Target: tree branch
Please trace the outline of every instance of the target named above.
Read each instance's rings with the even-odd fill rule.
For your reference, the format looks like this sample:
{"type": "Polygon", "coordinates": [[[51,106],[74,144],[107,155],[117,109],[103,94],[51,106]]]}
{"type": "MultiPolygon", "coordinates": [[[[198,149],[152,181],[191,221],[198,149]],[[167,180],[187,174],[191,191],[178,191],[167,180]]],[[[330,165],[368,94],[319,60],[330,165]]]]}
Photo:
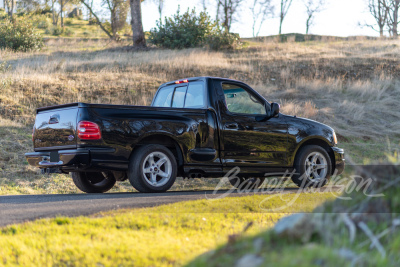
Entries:
{"type": "Polygon", "coordinates": [[[114,39],[114,36],[106,29],[105,28],[101,22],[101,21],[95,13],[94,13],[92,8],[83,0],[78,0],[87,7],[90,12],[95,18],[97,22],[97,23],[100,27],[109,37],[109,38],[114,39]]]}

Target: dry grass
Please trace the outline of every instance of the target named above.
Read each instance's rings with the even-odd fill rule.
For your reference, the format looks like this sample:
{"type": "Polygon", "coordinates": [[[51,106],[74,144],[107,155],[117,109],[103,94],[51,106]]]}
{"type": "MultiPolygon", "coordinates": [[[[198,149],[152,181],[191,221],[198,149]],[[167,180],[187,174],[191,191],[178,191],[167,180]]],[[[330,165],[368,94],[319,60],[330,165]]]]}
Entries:
{"type": "Polygon", "coordinates": [[[280,103],[284,113],[315,119],[334,127],[339,135],[339,140],[345,148],[355,146],[350,155],[359,159],[363,157],[375,158],[384,156],[388,141],[392,150],[399,149],[400,113],[398,106],[400,99],[400,47],[395,41],[368,41],[288,43],[251,43],[249,48],[233,52],[213,52],[200,49],[131,51],[123,44],[107,43],[103,41],[49,40],[44,51],[32,53],[13,53],[9,51],[0,51],[0,61],[6,61],[13,67],[4,74],[0,74],[1,79],[8,77],[12,79],[12,85],[0,92],[0,115],[2,119],[1,134],[8,137],[1,142],[0,164],[2,168],[2,184],[23,184],[32,179],[37,180],[33,170],[23,164],[23,153],[31,150],[30,139],[31,126],[34,119],[34,109],[41,106],[80,101],[102,103],[148,105],[159,84],[167,81],[185,77],[209,75],[238,79],[248,83],[265,96],[267,100],[280,103]],[[11,173],[15,174],[19,179],[10,178],[11,173]]]}

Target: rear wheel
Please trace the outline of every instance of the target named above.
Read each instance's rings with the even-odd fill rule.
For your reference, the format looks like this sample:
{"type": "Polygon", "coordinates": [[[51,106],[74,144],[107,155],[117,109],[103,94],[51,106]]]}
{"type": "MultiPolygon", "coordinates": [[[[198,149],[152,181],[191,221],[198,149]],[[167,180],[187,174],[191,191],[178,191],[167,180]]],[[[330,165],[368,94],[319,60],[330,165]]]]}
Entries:
{"type": "Polygon", "coordinates": [[[296,157],[294,166],[296,170],[296,174],[292,177],[292,181],[297,185],[302,188],[309,187],[321,187],[325,185],[329,180],[331,176],[332,170],[332,165],[331,160],[329,155],[325,149],[319,146],[315,145],[308,145],[301,149],[296,157]]]}
{"type": "Polygon", "coordinates": [[[161,145],[146,145],[136,150],[132,156],[130,162],[128,176],[131,185],[140,192],[164,192],[171,188],[176,179],[177,171],[177,165],[175,157],[169,149],[161,145]]]}
{"type": "Polygon", "coordinates": [[[75,185],[82,191],[86,193],[103,193],[108,191],[115,185],[116,181],[114,177],[111,173],[95,172],[71,172],[71,176],[75,185]]]}
{"type": "Polygon", "coordinates": [[[234,178],[229,178],[229,181],[233,187],[234,187],[241,190],[254,189],[259,188],[263,183],[265,179],[264,177],[256,178],[246,178],[240,177],[242,178],[236,177],[234,178]]]}

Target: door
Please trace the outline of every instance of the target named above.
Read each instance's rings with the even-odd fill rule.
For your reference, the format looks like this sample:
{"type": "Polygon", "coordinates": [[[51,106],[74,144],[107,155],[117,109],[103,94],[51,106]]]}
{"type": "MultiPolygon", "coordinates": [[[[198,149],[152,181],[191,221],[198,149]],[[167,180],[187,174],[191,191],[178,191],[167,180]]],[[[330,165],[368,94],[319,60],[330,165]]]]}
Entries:
{"type": "Polygon", "coordinates": [[[262,118],[266,119],[270,109],[270,105],[252,90],[241,84],[231,83],[221,83],[223,93],[225,108],[221,108],[222,140],[223,147],[222,152],[222,156],[225,166],[230,167],[238,166],[241,167],[279,167],[286,166],[287,138],[287,134],[288,126],[282,116],[273,117],[263,121],[256,121],[262,118]]]}

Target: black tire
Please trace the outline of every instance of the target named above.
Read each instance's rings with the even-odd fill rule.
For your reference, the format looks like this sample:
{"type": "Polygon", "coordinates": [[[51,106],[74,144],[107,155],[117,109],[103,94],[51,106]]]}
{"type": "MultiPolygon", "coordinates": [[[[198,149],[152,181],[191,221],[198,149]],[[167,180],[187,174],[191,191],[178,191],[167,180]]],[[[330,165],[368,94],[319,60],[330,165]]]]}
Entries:
{"type": "Polygon", "coordinates": [[[240,190],[248,190],[248,189],[252,190],[258,188],[264,183],[265,177],[254,178],[234,177],[236,178],[229,178],[229,182],[230,182],[232,186],[240,190]]]}
{"type": "Polygon", "coordinates": [[[313,187],[323,187],[329,180],[331,176],[332,172],[332,166],[331,159],[327,151],[323,148],[317,145],[307,145],[302,148],[297,154],[295,160],[294,167],[296,171],[296,174],[292,176],[292,181],[298,186],[302,188],[313,187]],[[322,159],[317,157],[317,162],[313,165],[311,165],[306,161],[310,162],[310,158],[312,159],[313,155],[320,155],[326,160],[325,164],[322,159]],[[307,176],[306,169],[307,171],[306,165],[308,164],[309,169],[312,173],[307,176]],[[318,166],[323,166],[326,165],[326,168],[322,169],[318,169],[318,166]]]}
{"type": "Polygon", "coordinates": [[[116,181],[114,177],[111,173],[93,172],[71,172],[70,174],[72,178],[75,185],[82,191],[86,193],[103,193],[108,191],[115,185],[116,181]]]}
{"type": "Polygon", "coordinates": [[[140,192],[147,193],[153,193],[164,192],[171,188],[176,179],[177,173],[177,165],[175,157],[169,149],[161,145],[145,145],[136,150],[131,157],[128,172],[128,177],[131,184],[134,188],[140,192]],[[158,166],[156,163],[165,157],[170,160],[158,166]],[[155,165],[150,163],[152,158],[155,165]],[[145,172],[145,170],[150,170],[150,172],[145,172]],[[160,176],[162,173],[163,177],[160,176]]]}

